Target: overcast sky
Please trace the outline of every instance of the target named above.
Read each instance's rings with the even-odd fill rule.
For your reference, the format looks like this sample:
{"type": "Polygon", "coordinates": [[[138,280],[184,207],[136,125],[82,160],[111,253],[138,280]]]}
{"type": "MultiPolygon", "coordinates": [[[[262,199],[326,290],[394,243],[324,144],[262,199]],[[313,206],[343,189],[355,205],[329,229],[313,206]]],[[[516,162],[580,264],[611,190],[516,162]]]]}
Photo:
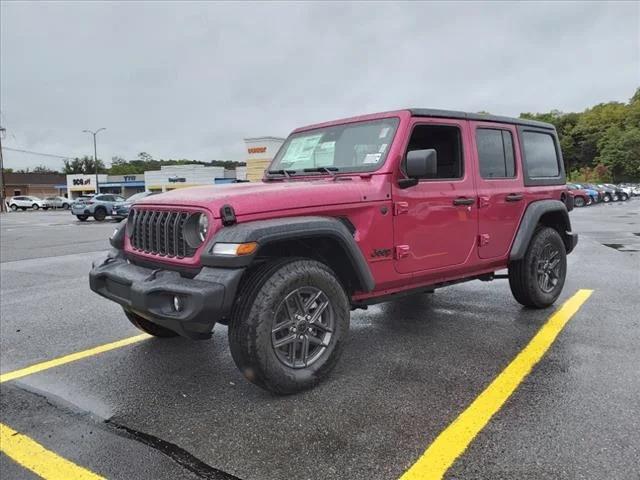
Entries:
{"type": "MultiPolygon", "coordinates": [[[[7,1],[1,3],[0,120],[7,131],[3,146],[70,156],[92,155],[92,142],[82,129],[108,128],[98,136],[98,156],[109,161],[115,154],[130,160],[143,150],[158,158],[245,160],[244,136],[285,136],[296,126],[353,115],[413,106],[480,111],[514,116],[524,111],[579,111],[596,103],[613,100],[627,101],[640,84],[640,8],[638,2],[610,3],[416,3],[280,3],[92,2],[23,3],[7,1]]],[[[5,167],[62,166],[61,160],[5,151],[5,167]]]]}

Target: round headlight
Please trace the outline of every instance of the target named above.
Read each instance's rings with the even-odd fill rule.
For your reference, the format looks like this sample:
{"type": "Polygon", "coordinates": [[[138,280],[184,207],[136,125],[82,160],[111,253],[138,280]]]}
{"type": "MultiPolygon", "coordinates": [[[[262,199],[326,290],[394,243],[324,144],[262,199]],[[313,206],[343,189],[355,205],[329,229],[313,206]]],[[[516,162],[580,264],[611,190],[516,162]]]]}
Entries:
{"type": "Polygon", "coordinates": [[[201,241],[204,241],[207,235],[209,224],[208,219],[206,214],[200,214],[198,222],[198,234],[201,241]]]}

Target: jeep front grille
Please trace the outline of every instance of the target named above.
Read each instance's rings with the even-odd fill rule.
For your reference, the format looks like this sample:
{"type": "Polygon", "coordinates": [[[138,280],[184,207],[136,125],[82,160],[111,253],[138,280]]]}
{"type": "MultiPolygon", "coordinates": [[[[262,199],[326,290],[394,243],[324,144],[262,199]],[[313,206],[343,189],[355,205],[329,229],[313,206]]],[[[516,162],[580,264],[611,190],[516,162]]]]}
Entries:
{"type": "Polygon", "coordinates": [[[160,210],[132,209],[128,225],[131,244],[135,250],[164,256],[181,258],[194,256],[196,249],[190,246],[185,240],[184,229],[188,219],[195,213],[160,210]]]}

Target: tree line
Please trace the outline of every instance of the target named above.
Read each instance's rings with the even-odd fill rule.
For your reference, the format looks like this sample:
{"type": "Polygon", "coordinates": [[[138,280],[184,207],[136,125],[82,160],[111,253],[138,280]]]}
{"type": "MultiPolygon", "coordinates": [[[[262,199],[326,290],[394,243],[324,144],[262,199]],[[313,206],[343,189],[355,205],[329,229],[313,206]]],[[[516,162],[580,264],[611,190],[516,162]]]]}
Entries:
{"type": "MultiPolygon", "coordinates": [[[[112,157],[111,166],[107,167],[102,159],[97,160],[98,173],[116,175],[127,175],[140,174],[150,170],[159,170],[162,166],[175,165],[198,164],[206,166],[215,166],[233,170],[237,167],[247,165],[243,162],[216,160],[206,162],[183,159],[155,159],[149,154],[145,152],[140,152],[135,160],[126,160],[121,157],[117,156],[112,157]]],[[[9,168],[4,169],[5,172],[28,173],[52,173],[75,174],[95,174],[96,170],[96,164],[93,158],[88,156],[84,156],[71,159],[63,160],[63,166],[61,170],[55,170],[42,164],[32,169],[24,169],[16,170],[9,168]]]]}
{"type": "Polygon", "coordinates": [[[556,110],[546,113],[522,113],[520,117],[548,122],[554,124],[558,132],[566,170],[571,181],[604,182],[627,182],[640,180],[640,87],[627,103],[617,102],[600,103],[579,113],[564,113],[556,110]]]}

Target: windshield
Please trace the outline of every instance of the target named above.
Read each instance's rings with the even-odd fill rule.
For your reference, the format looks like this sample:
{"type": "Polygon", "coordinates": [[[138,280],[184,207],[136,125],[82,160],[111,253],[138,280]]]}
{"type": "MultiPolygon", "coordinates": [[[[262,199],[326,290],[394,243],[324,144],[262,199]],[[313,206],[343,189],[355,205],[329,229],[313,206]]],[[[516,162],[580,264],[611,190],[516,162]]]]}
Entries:
{"type": "Polygon", "coordinates": [[[384,162],[399,122],[396,117],[378,120],[332,126],[294,134],[289,137],[277,154],[268,170],[268,174],[303,174],[303,170],[323,172],[352,172],[373,171],[380,167],[384,162]]]}

